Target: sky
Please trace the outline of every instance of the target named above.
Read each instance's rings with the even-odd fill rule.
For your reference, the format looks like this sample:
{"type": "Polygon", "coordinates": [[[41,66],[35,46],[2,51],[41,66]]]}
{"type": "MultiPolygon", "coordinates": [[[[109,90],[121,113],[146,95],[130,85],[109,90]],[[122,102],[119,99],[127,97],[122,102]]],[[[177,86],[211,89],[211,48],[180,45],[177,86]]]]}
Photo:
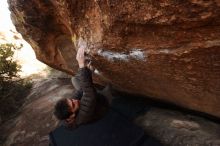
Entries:
{"type": "Polygon", "coordinates": [[[10,12],[8,9],[8,5],[7,0],[0,0],[0,34],[3,35],[3,38],[0,38],[0,43],[11,43],[19,45],[19,44],[23,44],[23,48],[21,50],[17,51],[16,52],[14,58],[21,64],[22,68],[21,67],[22,72],[19,74],[23,77],[33,74],[43,73],[43,69],[44,71],[46,67],[46,65],[37,60],[34,52],[30,45],[24,40],[20,34],[16,34],[20,39],[16,40],[12,37],[15,35],[16,29],[12,23],[10,16],[10,12]]]}
{"type": "Polygon", "coordinates": [[[1,0],[0,3],[1,8],[0,9],[0,21],[1,19],[0,23],[1,21],[0,26],[0,31],[5,30],[9,30],[14,27],[12,23],[11,24],[10,13],[8,9],[8,7],[7,0],[1,0]]]}

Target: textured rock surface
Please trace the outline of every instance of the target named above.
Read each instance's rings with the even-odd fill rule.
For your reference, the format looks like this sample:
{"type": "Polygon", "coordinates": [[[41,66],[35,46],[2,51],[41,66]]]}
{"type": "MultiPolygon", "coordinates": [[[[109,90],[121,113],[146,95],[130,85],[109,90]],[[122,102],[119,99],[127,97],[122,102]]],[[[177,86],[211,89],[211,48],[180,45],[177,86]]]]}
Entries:
{"type": "Polygon", "coordinates": [[[168,145],[169,146],[219,146],[220,144],[220,134],[219,132],[220,128],[219,124],[214,123],[206,120],[202,118],[194,116],[188,114],[184,114],[177,111],[173,111],[164,109],[156,108],[152,108],[149,112],[138,118],[136,121],[140,126],[144,128],[146,132],[160,140],[164,144],[168,145]]]}
{"type": "MultiPolygon", "coordinates": [[[[33,89],[28,97],[28,102],[27,102],[17,118],[10,120],[12,121],[7,123],[10,125],[0,125],[1,136],[5,135],[9,135],[5,143],[0,145],[7,146],[48,146],[48,133],[55,128],[58,122],[53,115],[53,110],[55,102],[62,97],[70,97],[74,90],[70,82],[70,79],[56,78],[52,78],[48,79],[45,79],[35,84],[33,89]]],[[[147,112],[140,116],[136,120],[137,124],[144,128],[148,134],[157,138],[164,144],[171,146],[220,146],[220,125],[203,118],[198,117],[176,111],[163,109],[155,107],[151,107],[147,112]]],[[[129,98],[125,96],[126,102],[121,104],[127,104],[133,107],[138,104],[134,104],[137,100],[133,98],[129,98]]],[[[140,104],[145,103],[147,107],[152,105],[145,101],[140,104]]],[[[141,98],[138,102],[143,101],[141,98]]]]}
{"type": "Polygon", "coordinates": [[[7,124],[9,125],[4,125],[0,126],[1,132],[1,136],[3,137],[7,136],[8,137],[6,141],[3,145],[6,146],[16,145],[17,146],[49,146],[49,140],[48,133],[54,129],[57,126],[58,122],[53,115],[54,104],[58,100],[63,97],[71,97],[74,91],[69,79],[68,80],[64,79],[49,78],[36,83],[33,88],[30,94],[27,98],[27,102],[24,107],[21,111],[19,116],[15,119],[13,119],[7,124]]]}
{"type": "Polygon", "coordinates": [[[133,93],[150,96],[159,99],[167,101],[187,108],[196,110],[220,117],[220,9],[220,0],[214,0],[138,0],[75,0],[8,0],[10,7],[12,19],[17,29],[22,35],[32,46],[38,59],[54,68],[73,74],[77,68],[75,60],[75,54],[78,47],[85,46],[96,70],[97,76],[96,81],[100,83],[110,82],[118,89],[133,93]]]}

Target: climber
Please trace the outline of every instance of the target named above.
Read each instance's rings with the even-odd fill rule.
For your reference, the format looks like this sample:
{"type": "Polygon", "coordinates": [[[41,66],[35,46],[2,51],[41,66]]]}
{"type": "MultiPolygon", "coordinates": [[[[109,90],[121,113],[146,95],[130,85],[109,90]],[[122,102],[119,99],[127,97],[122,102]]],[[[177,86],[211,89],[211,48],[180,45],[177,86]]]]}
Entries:
{"type": "MultiPolygon", "coordinates": [[[[101,94],[97,94],[97,92],[95,88],[94,87],[92,79],[92,73],[88,66],[89,64],[86,63],[85,58],[84,48],[80,48],[77,53],[76,57],[77,63],[78,61],[79,69],[77,75],[71,79],[73,85],[76,90],[75,95],[74,93],[73,98],[64,98],[58,101],[55,106],[55,110],[54,113],[57,119],[58,119],[64,122],[61,122],[68,127],[73,128],[79,126],[79,125],[88,123],[96,120],[102,117],[107,110],[110,103],[111,97],[107,99],[103,96],[101,94]]],[[[108,90],[109,87],[108,87],[104,89],[104,92],[108,90]]]]}
{"type": "Polygon", "coordinates": [[[80,146],[95,145],[95,146],[110,145],[119,146],[124,145],[147,146],[161,146],[159,142],[153,138],[145,134],[144,130],[137,126],[131,122],[134,117],[135,113],[139,114],[141,110],[139,109],[146,109],[146,105],[142,108],[138,103],[138,106],[131,106],[134,107],[138,107],[137,109],[131,108],[130,104],[126,104],[125,100],[117,100],[121,98],[115,98],[112,104],[111,103],[112,96],[110,91],[110,87],[108,85],[100,94],[99,90],[95,90],[92,79],[92,73],[88,67],[85,58],[84,53],[84,49],[80,48],[77,53],[76,59],[78,60],[79,70],[76,76],[71,79],[72,83],[76,90],[76,92],[72,98],[65,98],[58,101],[55,106],[55,110],[54,115],[60,120],[64,121],[62,125],[59,126],[54,130],[50,132],[49,137],[50,142],[49,143],[50,146],[63,146],[76,145],[80,146]],[[87,125],[80,126],[85,123],[87,125]],[[111,104],[111,107],[108,106],[111,104]]]}

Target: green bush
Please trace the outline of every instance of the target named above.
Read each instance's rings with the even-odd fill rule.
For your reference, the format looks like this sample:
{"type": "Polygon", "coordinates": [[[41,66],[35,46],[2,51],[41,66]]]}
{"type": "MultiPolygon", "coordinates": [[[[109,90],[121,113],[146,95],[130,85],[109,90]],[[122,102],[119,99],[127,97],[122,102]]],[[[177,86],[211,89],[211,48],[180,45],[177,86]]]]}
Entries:
{"type": "Polygon", "coordinates": [[[16,111],[21,107],[24,102],[25,97],[27,96],[28,92],[31,87],[31,83],[26,81],[24,80],[26,79],[21,79],[18,74],[21,68],[21,66],[13,59],[14,51],[17,49],[19,49],[23,46],[18,46],[11,44],[0,44],[0,123],[5,121],[9,119],[11,116],[15,115],[16,111]]]}
{"type": "Polygon", "coordinates": [[[18,73],[20,70],[20,65],[18,65],[16,61],[13,60],[14,51],[17,49],[19,49],[21,48],[17,46],[12,44],[0,44],[0,83],[10,82],[13,81],[14,78],[18,78],[18,73]]]}

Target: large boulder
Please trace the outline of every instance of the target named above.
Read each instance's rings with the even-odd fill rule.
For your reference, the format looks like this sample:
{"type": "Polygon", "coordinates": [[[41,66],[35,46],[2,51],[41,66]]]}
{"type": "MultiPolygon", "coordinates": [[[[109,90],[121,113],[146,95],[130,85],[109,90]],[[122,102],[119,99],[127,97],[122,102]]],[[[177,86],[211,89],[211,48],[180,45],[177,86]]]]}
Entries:
{"type": "Polygon", "coordinates": [[[10,7],[12,18],[18,32],[20,32],[26,41],[30,43],[34,50],[38,59],[52,67],[70,74],[74,74],[77,69],[77,65],[75,58],[76,50],[80,47],[86,47],[86,51],[92,61],[97,75],[96,82],[103,83],[110,82],[118,89],[131,93],[143,95],[166,101],[191,109],[207,113],[220,118],[220,9],[220,0],[161,0],[157,1],[151,0],[125,0],[121,1],[113,0],[8,0],[10,7]]]}

